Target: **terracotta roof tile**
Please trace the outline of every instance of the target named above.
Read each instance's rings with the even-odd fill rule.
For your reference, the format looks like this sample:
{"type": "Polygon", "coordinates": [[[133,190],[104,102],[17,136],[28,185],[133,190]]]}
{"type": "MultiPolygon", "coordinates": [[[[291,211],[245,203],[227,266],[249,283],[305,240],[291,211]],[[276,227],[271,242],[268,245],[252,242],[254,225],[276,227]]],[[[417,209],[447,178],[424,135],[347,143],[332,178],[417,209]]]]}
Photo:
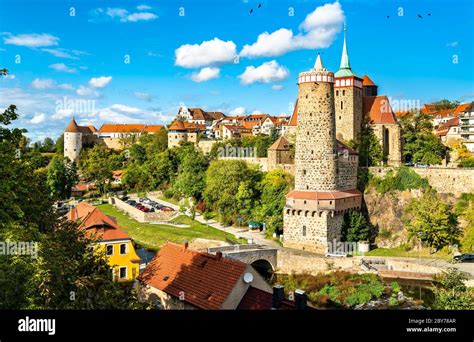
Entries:
{"type": "Polygon", "coordinates": [[[70,209],[67,216],[68,219],[74,221],[80,221],[79,228],[86,230],[87,236],[96,238],[102,241],[106,241],[126,239],[130,239],[127,233],[120,227],[118,225],[114,219],[106,215],[99,209],[85,202],[81,202],[74,208],[70,209]]]}
{"type": "Polygon", "coordinates": [[[65,132],[74,133],[79,133],[80,131],[79,127],[73,117],[68,125],[65,130],[65,132]]]}
{"type": "Polygon", "coordinates": [[[101,128],[100,127],[99,132],[104,133],[140,133],[142,132],[145,126],[144,124],[103,124],[101,128]]]}
{"type": "Polygon", "coordinates": [[[184,294],[184,301],[201,309],[220,309],[227,298],[237,283],[242,277],[247,265],[239,261],[225,258],[210,254],[189,249],[177,244],[168,242],[160,250],[138,279],[148,285],[176,297],[184,294]]]}
{"type": "Polygon", "coordinates": [[[365,76],[364,74],[363,79],[362,85],[365,86],[376,86],[376,85],[366,74],[365,76]]]}
{"type": "MultiPolygon", "coordinates": [[[[250,286],[236,309],[239,310],[271,310],[273,302],[273,294],[250,286]]],[[[295,308],[294,302],[287,299],[282,301],[281,310],[292,310],[295,308]]]]}
{"type": "Polygon", "coordinates": [[[436,134],[439,136],[444,136],[448,133],[450,128],[453,127],[458,126],[459,124],[459,117],[455,117],[440,125],[439,126],[436,131],[436,134]]]}
{"type": "Polygon", "coordinates": [[[290,144],[287,139],[282,136],[276,140],[268,149],[269,150],[281,150],[286,151],[290,149],[290,144]]]}
{"type": "Polygon", "coordinates": [[[288,198],[302,199],[313,200],[331,200],[347,198],[357,196],[362,196],[361,192],[356,189],[351,189],[353,190],[335,191],[322,192],[310,191],[303,191],[293,190],[289,192],[286,196],[288,198]]]}
{"type": "Polygon", "coordinates": [[[396,124],[396,120],[395,115],[388,100],[387,96],[364,96],[363,99],[363,113],[366,114],[368,113],[372,123],[375,124],[396,124]]]}
{"type": "Polygon", "coordinates": [[[160,131],[163,127],[163,125],[148,125],[144,127],[144,132],[151,133],[155,133],[160,131]]]}

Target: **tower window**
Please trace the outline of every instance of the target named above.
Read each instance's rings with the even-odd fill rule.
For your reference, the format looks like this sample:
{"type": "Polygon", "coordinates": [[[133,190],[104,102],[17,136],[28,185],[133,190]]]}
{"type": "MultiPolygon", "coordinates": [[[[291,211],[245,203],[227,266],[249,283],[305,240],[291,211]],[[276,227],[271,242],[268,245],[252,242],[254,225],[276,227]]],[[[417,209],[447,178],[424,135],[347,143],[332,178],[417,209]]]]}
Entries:
{"type": "Polygon", "coordinates": [[[306,236],[306,226],[303,226],[302,229],[302,236],[306,236]]]}
{"type": "Polygon", "coordinates": [[[303,170],[303,175],[306,175],[306,170],[303,170]]]}
{"type": "Polygon", "coordinates": [[[341,101],[341,109],[343,109],[343,101],[341,101]]]}
{"type": "Polygon", "coordinates": [[[339,116],[339,120],[341,120],[341,116],[339,116]]]}
{"type": "Polygon", "coordinates": [[[336,96],[340,95],[339,94],[339,91],[337,89],[336,91],[336,96]]]}
{"type": "Polygon", "coordinates": [[[345,96],[345,90],[343,90],[342,93],[343,96],[345,96]]]}

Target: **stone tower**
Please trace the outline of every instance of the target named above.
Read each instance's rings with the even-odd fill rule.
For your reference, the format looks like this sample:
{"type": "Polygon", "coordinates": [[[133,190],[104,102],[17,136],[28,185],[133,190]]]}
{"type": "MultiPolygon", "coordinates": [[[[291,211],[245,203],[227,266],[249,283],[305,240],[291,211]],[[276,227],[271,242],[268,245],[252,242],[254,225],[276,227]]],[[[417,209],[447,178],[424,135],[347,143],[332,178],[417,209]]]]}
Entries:
{"type": "Polygon", "coordinates": [[[334,99],[334,74],[324,68],[319,54],[314,67],[309,71],[300,73],[298,79],[299,92],[298,97],[298,110],[295,155],[295,189],[287,194],[286,205],[284,209],[284,246],[292,248],[297,248],[322,253],[326,253],[330,244],[334,241],[340,241],[344,212],[353,208],[360,208],[361,202],[361,193],[355,189],[342,189],[339,185],[339,167],[338,158],[345,158],[341,153],[339,157],[336,139],[336,129],[334,99]]]}
{"type": "Polygon", "coordinates": [[[79,155],[82,148],[82,134],[77,124],[73,118],[70,122],[66,128],[64,132],[64,156],[69,158],[71,161],[75,161],[79,155]]]}
{"type": "Polygon", "coordinates": [[[335,74],[335,101],[337,138],[346,142],[357,139],[361,130],[363,114],[362,111],[363,104],[362,99],[362,79],[355,75],[350,66],[349,58],[347,49],[346,34],[347,30],[345,25],[344,30],[344,40],[340,66],[339,70],[335,74]]]}

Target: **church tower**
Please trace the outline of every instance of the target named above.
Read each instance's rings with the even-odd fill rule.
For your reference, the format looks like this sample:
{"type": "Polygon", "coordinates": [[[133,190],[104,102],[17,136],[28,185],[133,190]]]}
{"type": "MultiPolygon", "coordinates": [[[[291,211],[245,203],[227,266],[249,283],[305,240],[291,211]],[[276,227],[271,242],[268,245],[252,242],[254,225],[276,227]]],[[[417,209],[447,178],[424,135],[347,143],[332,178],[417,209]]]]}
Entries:
{"type": "Polygon", "coordinates": [[[336,140],[336,129],[334,99],[334,74],[324,67],[319,54],[314,67],[309,71],[300,73],[298,77],[298,109],[295,154],[295,189],[289,192],[286,197],[286,205],[284,209],[284,236],[283,240],[286,247],[302,249],[326,254],[331,243],[335,241],[340,241],[344,212],[353,208],[360,208],[361,202],[361,193],[355,189],[341,190],[339,183],[339,166],[338,159],[345,156],[338,154],[338,146],[336,140]]]}
{"type": "Polygon", "coordinates": [[[360,134],[363,116],[362,109],[363,104],[362,99],[362,79],[356,76],[350,66],[349,57],[347,49],[346,35],[347,29],[345,24],[344,29],[344,40],[340,66],[339,70],[335,74],[335,96],[336,124],[337,138],[346,142],[357,139],[360,134]]]}
{"type": "Polygon", "coordinates": [[[82,148],[82,134],[74,118],[72,119],[66,128],[64,132],[64,156],[69,158],[71,161],[75,161],[79,155],[82,148]]]}

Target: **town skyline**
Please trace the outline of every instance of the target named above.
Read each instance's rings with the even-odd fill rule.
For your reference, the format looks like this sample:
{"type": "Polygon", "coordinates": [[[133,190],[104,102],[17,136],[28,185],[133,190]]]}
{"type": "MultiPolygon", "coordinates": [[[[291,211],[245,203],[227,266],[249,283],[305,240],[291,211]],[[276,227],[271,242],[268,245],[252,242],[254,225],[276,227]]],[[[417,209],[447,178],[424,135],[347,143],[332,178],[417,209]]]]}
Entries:
{"type": "Polygon", "coordinates": [[[180,106],[199,107],[209,111],[221,111],[228,115],[263,113],[274,115],[291,115],[297,94],[296,79],[298,73],[313,66],[317,52],[321,53],[326,67],[333,72],[338,69],[341,57],[344,21],[347,23],[347,41],[352,70],[361,78],[366,73],[379,86],[380,91],[396,101],[409,100],[421,104],[444,98],[466,102],[473,99],[472,71],[467,61],[472,60],[472,35],[462,21],[456,20],[455,11],[467,12],[472,5],[465,1],[457,2],[445,10],[446,2],[438,1],[425,8],[424,4],[369,2],[365,1],[315,2],[261,2],[261,8],[253,1],[233,1],[217,9],[223,15],[216,15],[186,0],[182,5],[136,1],[127,4],[111,3],[105,6],[96,0],[69,6],[57,6],[47,2],[33,11],[20,12],[22,5],[37,6],[27,1],[11,3],[9,16],[2,17],[0,49],[0,61],[11,73],[0,80],[0,104],[5,107],[14,102],[22,115],[17,124],[28,129],[32,141],[60,135],[73,115],[79,124],[128,123],[169,124],[180,106]],[[93,110],[76,111],[65,109],[67,99],[74,102],[87,101],[93,104],[93,110]],[[441,22],[450,26],[450,31],[431,34],[441,22]],[[194,31],[187,27],[212,20],[212,25],[201,25],[194,31]],[[183,28],[172,23],[183,19],[183,28]],[[139,44],[131,43],[138,35],[141,39],[139,44]],[[453,55],[458,55],[458,64],[453,63],[453,55]],[[53,16],[57,21],[49,23],[48,16],[53,16]],[[75,31],[74,27],[81,27],[81,35],[75,31]],[[21,17],[22,21],[13,21],[12,17],[21,17]],[[377,29],[367,29],[368,22],[377,29]],[[423,53],[435,48],[429,56],[423,53]],[[243,24],[236,29],[237,20],[243,24]],[[19,55],[20,63],[14,64],[19,55]]]}

